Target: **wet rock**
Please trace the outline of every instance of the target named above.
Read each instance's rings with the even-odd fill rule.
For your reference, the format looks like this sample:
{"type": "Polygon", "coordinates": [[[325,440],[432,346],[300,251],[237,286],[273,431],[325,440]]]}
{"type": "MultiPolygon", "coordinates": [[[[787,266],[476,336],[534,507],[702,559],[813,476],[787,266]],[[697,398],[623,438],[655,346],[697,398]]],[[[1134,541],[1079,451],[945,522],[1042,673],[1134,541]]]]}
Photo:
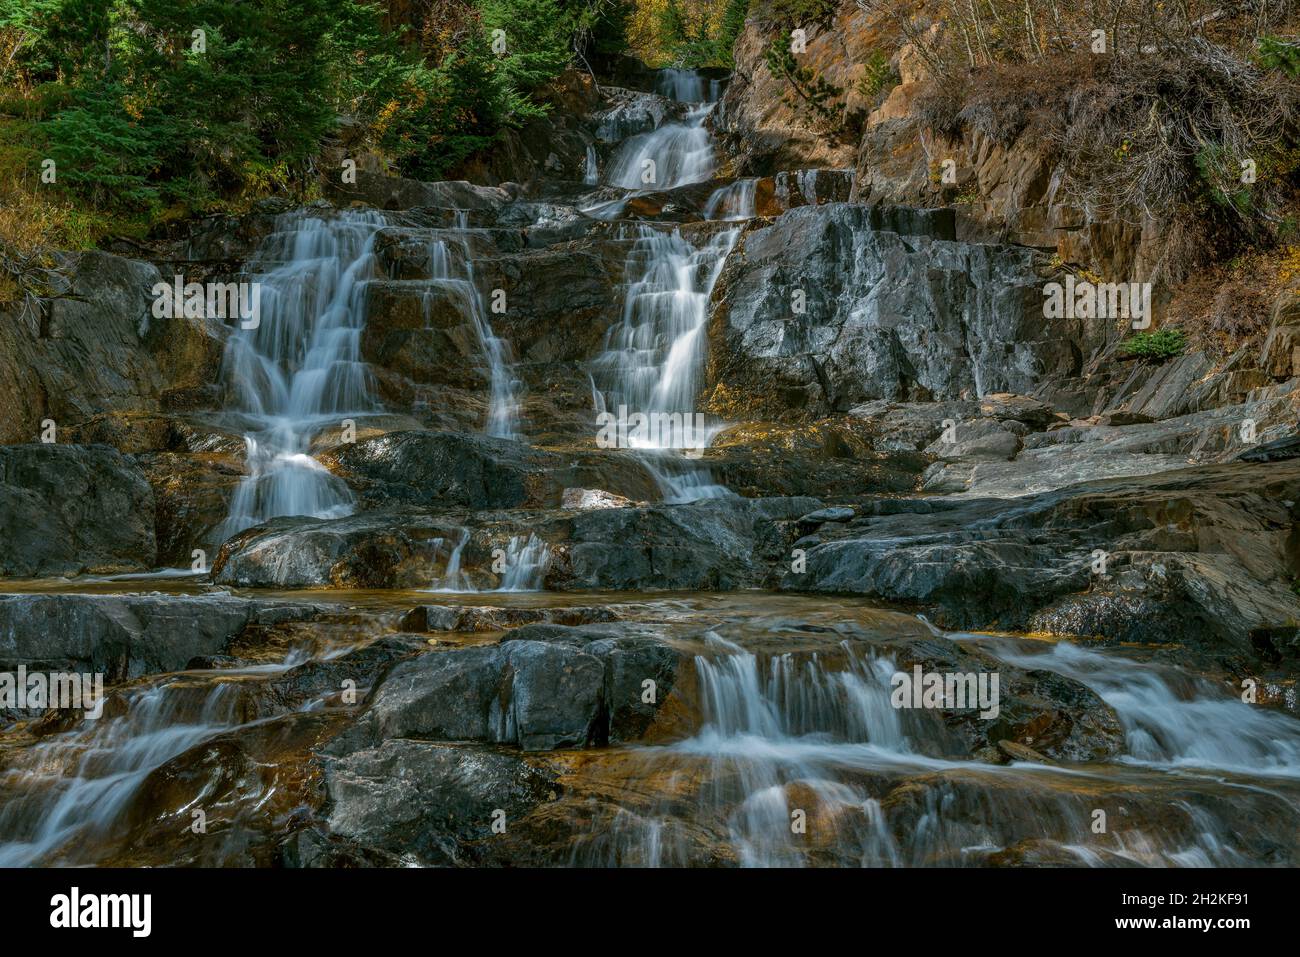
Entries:
{"type": "Polygon", "coordinates": [[[507,508],[521,505],[529,498],[528,483],[536,479],[546,458],[522,443],[480,435],[440,432],[396,432],[358,443],[340,446],[321,458],[324,464],[350,484],[371,507],[395,504],[476,508],[507,508]]]}
{"type": "Polygon", "coordinates": [[[0,663],[10,670],[20,664],[52,670],[88,670],[105,673],[111,681],[182,669],[197,657],[222,654],[247,627],[313,619],[324,612],[326,606],[251,600],[230,596],[15,594],[0,596],[0,663]]]}
{"type": "Polygon", "coordinates": [[[331,831],[364,847],[378,849],[404,860],[433,865],[465,864],[476,860],[467,843],[490,838],[502,811],[506,827],[538,805],[557,797],[556,774],[529,764],[514,755],[422,741],[397,739],[385,741],[377,746],[326,761],[325,784],[329,799],[328,824],[331,831]]]}
{"type": "Polygon", "coordinates": [[[483,632],[499,631],[535,623],[550,623],[570,625],[615,621],[619,616],[613,609],[603,606],[577,606],[546,608],[518,608],[493,606],[427,605],[417,607],[402,618],[403,627],[416,631],[483,632]]]}
{"type": "Polygon", "coordinates": [[[426,587],[445,570],[453,545],[462,533],[457,525],[422,514],[397,510],[365,513],[338,520],[318,520],[306,518],[279,518],[235,535],[222,546],[211,571],[217,583],[240,586],[294,588],[322,586],[376,588],[426,587]]]}
{"type": "Polygon", "coordinates": [[[757,191],[757,203],[760,215],[778,215],[786,210],[800,206],[849,201],[853,182],[853,171],[849,169],[803,169],[792,171],[782,171],[771,179],[771,205],[763,203],[768,190],[766,180],[760,180],[757,191]]]}
{"type": "Polygon", "coordinates": [[[234,456],[162,452],[142,455],[138,458],[153,491],[157,545],[156,563],[163,567],[191,567],[195,558],[194,549],[204,550],[203,570],[210,566],[220,544],[216,534],[230,512],[230,503],[241,478],[243,468],[234,456]]]}
{"type": "Polygon", "coordinates": [[[341,445],[320,457],[323,464],[349,484],[368,507],[403,505],[471,509],[553,506],[561,505],[564,489],[584,479],[597,478],[613,493],[642,499],[658,497],[651,477],[636,457],[617,451],[599,455],[586,451],[566,457],[514,441],[475,434],[448,432],[399,431],[352,444],[341,445]]]}
{"type": "Polygon", "coordinates": [[[412,737],[440,740],[472,740],[516,744],[526,750],[548,750],[560,747],[577,747],[594,742],[597,729],[593,725],[602,710],[603,662],[572,647],[531,642],[513,642],[506,645],[433,652],[394,670],[376,693],[369,715],[379,738],[412,737]]]}
{"type": "Polygon", "coordinates": [[[570,626],[537,624],[517,628],[498,644],[438,650],[395,666],[375,693],[364,725],[369,739],[410,738],[515,744],[526,750],[550,750],[633,740],[644,734],[673,687],[680,656],[648,635],[612,625],[570,626]],[[647,695],[646,680],[654,682],[653,694],[647,695]]]}
{"type": "Polygon", "coordinates": [[[1104,344],[1106,331],[1081,320],[1042,320],[1041,282],[1032,255],[1021,249],[967,244],[935,239],[933,227],[919,221],[915,236],[891,230],[879,208],[844,204],[792,209],[767,227],[746,232],[719,279],[710,327],[710,369],[723,389],[741,395],[764,396],[750,417],[846,409],[869,400],[914,401],[963,398],[976,392],[1029,391],[1042,379],[1074,372],[1081,358],[1104,344]],[[806,300],[802,312],[791,309],[801,289],[806,300]]]}
{"type": "Polygon", "coordinates": [[[1295,566],[1291,511],[1300,499],[1300,467],[1287,462],[1268,465],[1224,465],[1083,484],[1008,504],[992,499],[922,503],[897,502],[895,512],[860,519],[844,531],[822,525],[823,542],[808,551],[806,573],[786,573],[783,588],[858,593],[925,606],[935,612],[941,624],[969,628],[1001,628],[1103,636],[1119,641],[1174,642],[1248,660],[1256,654],[1247,635],[1253,630],[1300,618],[1300,602],[1290,589],[1295,566]]]}
{"type": "Polygon", "coordinates": [[[602,91],[606,105],[593,114],[591,118],[595,125],[596,139],[607,144],[617,144],[633,136],[654,130],[664,123],[671,121],[679,122],[686,116],[687,105],[657,94],[614,87],[607,87],[602,91]]]}
{"type": "Polygon", "coordinates": [[[154,496],[137,464],[107,446],[77,446],[36,443],[0,447],[0,576],[29,577],[146,569],[154,566],[156,558],[154,496]]]}
{"type": "Polygon", "coordinates": [[[798,517],[822,505],[817,499],[787,498],[705,500],[690,504],[569,511],[543,511],[437,515],[413,508],[379,510],[337,519],[279,518],[236,535],[223,545],[212,571],[216,582],[248,587],[429,587],[445,576],[454,548],[462,542],[461,571],[480,587],[499,587],[505,580],[492,552],[535,535],[549,554],[535,586],[556,590],[680,589],[715,590],[758,586],[770,572],[772,563],[788,561],[788,542],[797,536],[792,525],[798,517]]]}
{"type": "MultiPolygon", "coordinates": [[[[850,501],[873,492],[912,492],[930,459],[903,451],[876,451],[872,434],[853,419],[828,419],[801,426],[759,422],[729,428],[716,436],[703,457],[716,481],[747,497],[804,495],[826,500],[850,501]]],[[[718,410],[721,415],[744,414],[724,407],[718,410]]]]}
{"type": "Polygon", "coordinates": [[[787,540],[798,536],[784,531],[780,523],[791,522],[822,503],[805,497],[744,500],[707,500],[688,505],[590,511],[573,516],[568,538],[558,564],[548,577],[548,587],[567,589],[694,589],[721,590],[758,585],[772,562],[788,559],[787,540]]]}

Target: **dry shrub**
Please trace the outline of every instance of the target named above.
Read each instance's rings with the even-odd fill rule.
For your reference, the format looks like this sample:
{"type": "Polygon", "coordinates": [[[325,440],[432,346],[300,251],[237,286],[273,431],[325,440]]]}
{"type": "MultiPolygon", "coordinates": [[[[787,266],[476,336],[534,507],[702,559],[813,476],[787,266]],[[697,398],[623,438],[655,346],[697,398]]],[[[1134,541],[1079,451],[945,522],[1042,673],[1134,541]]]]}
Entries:
{"type": "Polygon", "coordinates": [[[917,99],[915,112],[923,124],[947,139],[957,140],[965,130],[974,130],[1005,147],[1009,146],[1024,134],[1049,142],[1056,134],[1061,118],[1074,91],[1091,78],[1096,63],[1092,57],[1074,55],[1058,70],[1046,71],[1038,64],[1001,64],[976,67],[947,82],[934,84],[917,99]]]}
{"type": "Polygon", "coordinates": [[[1169,321],[1186,333],[1194,348],[1222,358],[1244,347],[1255,349],[1260,347],[1268,331],[1270,319],[1275,302],[1295,280],[1291,264],[1298,256],[1294,247],[1269,250],[1252,250],[1224,263],[1219,263],[1191,276],[1179,286],[1168,310],[1169,321]]]}

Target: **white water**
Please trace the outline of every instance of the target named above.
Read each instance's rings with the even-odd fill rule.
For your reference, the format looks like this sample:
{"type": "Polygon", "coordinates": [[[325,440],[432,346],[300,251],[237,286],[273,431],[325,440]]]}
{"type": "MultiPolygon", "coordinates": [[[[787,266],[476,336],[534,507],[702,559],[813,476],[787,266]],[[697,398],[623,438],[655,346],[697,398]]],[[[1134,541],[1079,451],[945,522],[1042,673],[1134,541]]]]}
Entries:
{"type": "Polygon", "coordinates": [[[714,106],[702,104],[689,111],[684,122],[665,123],[654,130],[631,137],[622,144],[609,162],[605,177],[605,183],[635,191],[663,190],[705,181],[712,177],[715,167],[714,147],[705,123],[714,106]]]}
{"type": "Polygon", "coordinates": [[[719,80],[707,79],[694,70],[675,68],[667,68],[659,71],[656,81],[656,93],[684,103],[715,102],[720,98],[721,86],[719,80]]]}
{"type": "MultiPolygon", "coordinates": [[[[699,780],[695,807],[677,792],[658,805],[621,810],[611,826],[591,833],[575,847],[575,863],[667,865],[698,863],[698,828],[721,827],[737,863],[747,866],[803,866],[819,848],[835,862],[883,866],[974,862],[1024,841],[1043,843],[1087,866],[1126,862],[1150,866],[1239,865],[1250,861],[1236,846],[1240,814],[1262,813],[1275,819],[1271,829],[1279,835],[1300,822],[1300,801],[1254,784],[1224,786],[1217,775],[1190,778],[1166,821],[1166,773],[1140,767],[1115,773],[1112,766],[990,765],[959,757],[965,747],[936,711],[899,711],[889,703],[895,661],[844,645],[844,661],[784,654],[763,658],[711,633],[708,653],[695,658],[701,726],[691,737],[670,746],[639,748],[648,778],[685,769],[685,780],[699,780]],[[1079,779],[1111,780],[1118,773],[1127,817],[1107,835],[1091,834],[1092,812],[1097,805],[1113,806],[1079,779]],[[882,803],[881,797],[900,780],[915,782],[907,800],[882,803]],[[792,806],[808,814],[808,834],[791,832],[792,806]]],[[[1166,767],[1196,752],[1198,767],[1237,768],[1257,775],[1263,766],[1282,776],[1294,757],[1299,723],[1227,701],[1179,700],[1161,680],[1149,681],[1141,664],[1064,649],[1060,655],[1027,654],[1025,664],[1104,683],[1129,731],[1130,747],[1147,748],[1145,734],[1161,739],[1166,767]],[[1229,743],[1236,728],[1245,742],[1229,743]]]]}
{"type": "Polygon", "coordinates": [[[94,839],[110,833],[149,774],[169,760],[222,731],[237,726],[237,698],[232,684],[220,683],[209,690],[192,686],[180,689],[165,682],[131,694],[126,715],[119,718],[105,717],[26,749],[19,760],[0,777],[0,787],[10,796],[0,807],[0,867],[25,866],[40,862],[76,841],[94,839]]]}
{"type": "MultiPolygon", "coordinates": [[[[669,232],[642,225],[627,258],[626,273],[630,278],[621,322],[608,331],[605,350],[593,363],[593,380],[602,398],[596,409],[616,410],[622,405],[633,413],[694,415],[703,378],[709,298],[725,260],[740,233],[735,229],[717,234],[700,250],[685,240],[677,229],[669,232]]],[[[663,444],[648,448],[644,462],[661,486],[666,500],[678,502],[726,496],[726,490],[712,482],[706,469],[663,444]]]]}
{"type": "Polygon", "coordinates": [[[1247,704],[1205,680],[1166,667],[1139,663],[1089,650],[1064,642],[1052,645],[1047,653],[1027,653],[1019,647],[990,642],[990,648],[1004,661],[1027,669],[1042,668],[1076,679],[1093,690],[1115,710],[1126,732],[1127,761],[1161,767],[1219,770],[1248,774],[1300,778],[1300,722],[1280,713],[1247,704]]]}
{"type": "MultiPolygon", "coordinates": [[[[512,536],[500,555],[493,556],[495,566],[500,568],[500,577],[496,592],[529,592],[542,590],[543,581],[551,559],[550,549],[546,542],[530,533],[526,536],[512,536]]],[[[442,576],[427,589],[432,592],[458,594],[479,592],[462,569],[462,556],[470,537],[469,529],[461,529],[457,540],[438,539],[433,542],[439,552],[446,551],[447,559],[442,576]]]]}
{"type": "Polygon", "coordinates": [[[453,295],[460,314],[469,318],[474,328],[486,363],[489,382],[489,406],[484,430],[487,435],[503,438],[519,439],[518,407],[521,384],[513,373],[513,355],[508,342],[495,335],[474,279],[472,260],[469,244],[461,226],[459,235],[445,234],[431,241],[428,247],[429,281],[430,285],[453,295]]]}
{"type": "Polygon", "coordinates": [[[505,550],[504,567],[498,591],[507,592],[524,592],[541,590],[544,577],[550,561],[550,550],[545,541],[530,533],[527,537],[515,536],[511,538],[505,550]]]}
{"type": "Polygon", "coordinates": [[[753,178],[744,178],[715,190],[707,202],[704,211],[705,218],[711,220],[740,221],[751,219],[756,215],[756,188],[757,180],[753,178]]]}
{"type": "Polygon", "coordinates": [[[245,434],[248,472],[233,496],[229,515],[217,533],[220,540],[276,516],[305,515],[323,518],[351,514],[354,501],[349,489],[307,453],[318,432],[340,428],[344,418],[373,410],[366,370],[358,349],[364,320],[365,281],[375,276],[374,237],[385,221],[376,211],[345,211],[332,216],[301,212],[282,215],[249,264],[246,280],[261,284],[260,322],[255,329],[236,329],[228,342],[222,374],[233,406],[252,427],[245,434]]]}
{"type": "Polygon", "coordinates": [[[588,144],[586,148],[584,183],[587,185],[597,185],[599,182],[599,170],[597,153],[594,144],[588,144]]]}

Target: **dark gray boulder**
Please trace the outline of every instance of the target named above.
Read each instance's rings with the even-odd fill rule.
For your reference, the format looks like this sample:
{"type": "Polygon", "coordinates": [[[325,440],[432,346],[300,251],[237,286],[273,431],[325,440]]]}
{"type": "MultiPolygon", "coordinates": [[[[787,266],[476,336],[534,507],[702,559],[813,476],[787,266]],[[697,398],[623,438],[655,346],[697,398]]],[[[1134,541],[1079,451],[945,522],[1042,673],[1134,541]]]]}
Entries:
{"type": "Polygon", "coordinates": [[[36,443],[0,447],[0,576],[29,577],[146,569],[154,566],[156,556],[154,495],[144,474],[135,463],[108,446],[80,446],[36,443]]]}

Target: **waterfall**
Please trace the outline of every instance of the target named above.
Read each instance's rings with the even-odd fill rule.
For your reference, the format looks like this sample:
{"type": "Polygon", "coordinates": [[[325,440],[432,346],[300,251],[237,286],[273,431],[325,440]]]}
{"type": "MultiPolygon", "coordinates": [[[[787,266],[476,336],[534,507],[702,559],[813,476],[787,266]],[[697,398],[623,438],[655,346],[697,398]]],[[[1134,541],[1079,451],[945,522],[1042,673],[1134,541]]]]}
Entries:
{"type": "Polygon", "coordinates": [[[488,367],[489,389],[489,404],[484,432],[490,436],[513,439],[520,438],[518,426],[518,395],[521,386],[513,373],[513,356],[508,342],[495,335],[474,280],[473,266],[468,241],[462,236],[435,238],[428,246],[429,281],[431,286],[447,292],[455,298],[460,314],[468,317],[473,326],[488,367]]]}
{"type": "MultiPolygon", "coordinates": [[[[512,536],[504,548],[493,553],[493,568],[501,568],[497,592],[528,592],[542,590],[543,580],[551,559],[550,549],[546,542],[530,533],[526,536],[512,536]]],[[[447,548],[447,561],[442,575],[430,586],[429,591],[441,593],[475,593],[480,592],[462,570],[462,558],[464,550],[470,539],[470,531],[462,527],[458,538],[453,542],[446,539],[435,539],[433,543],[440,553],[447,548]]]]}
{"type": "Polygon", "coordinates": [[[756,215],[756,190],[757,178],[743,178],[714,191],[707,202],[704,211],[705,218],[711,220],[742,221],[752,218],[756,215]]]}
{"type": "Polygon", "coordinates": [[[1135,663],[1064,642],[1053,644],[1046,653],[1026,651],[1021,643],[989,643],[1003,661],[1025,668],[1043,668],[1073,678],[1091,688],[1115,710],[1125,730],[1129,761],[1163,767],[1203,768],[1279,777],[1300,777],[1300,723],[1287,716],[1246,704],[1207,681],[1159,665],[1135,663]]]}
{"type": "Polygon", "coordinates": [[[235,491],[228,517],[218,531],[219,540],[280,515],[307,515],[324,518],[350,514],[354,503],[349,489],[308,454],[312,439],[327,427],[338,427],[343,417],[372,411],[367,370],[359,355],[360,334],[364,323],[364,283],[375,275],[374,237],[386,221],[376,211],[347,211],[334,215],[295,212],[278,217],[274,230],[260,245],[248,267],[246,280],[261,285],[261,311],[256,328],[238,328],[228,341],[222,377],[244,424],[248,471],[235,491]]]}
{"type": "MultiPolygon", "coordinates": [[[[716,235],[700,250],[685,240],[677,229],[669,232],[642,225],[627,258],[626,273],[630,278],[621,321],[608,332],[605,350],[593,363],[594,376],[605,410],[627,409],[635,413],[695,417],[697,395],[702,385],[709,296],[740,231],[731,229],[716,235]]],[[[726,490],[714,484],[703,467],[665,451],[682,445],[664,441],[661,434],[656,441],[640,446],[649,452],[643,460],[660,485],[668,502],[727,496],[726,490]]]]}
{"type": "Polygon", "coordinates": [[[584,183],[587,185],[597,185],[599,182],[599,177],[598,158],[594,144],[589,143],[586,148],[584,183]]]}
{"type": "Polygon", "coordinates": [[[204,740],[238,725],[236,685],[224,681],[207,689],[179,682],[166,681],[131,693],[124,716],[84,722],[81,727],[30,747],[0,778],[0,790],[9,796],[0,806],[0,867],[12,867],[51,862],[51,856],[95,839],[111,836],[150,772],[204,740]]]}
{"type": "Polygon", "coordinates": [[[504,569],[498,591],[509,592],[541,591],[544,576],[550,561],[550,550],[546,542],[530,533],[527,537],[515,536],[511,538],[505,550],[504,569]]]}
{"type": "Polygon", "coordinates": [[[675,68],[667,68],[659,71],[656,80],[656,93],[684,103],[715,102],[720,98],[721,84],[716,80],[707,80],[694,70],[675,68]]]}
{"type": "Polygon", "coordinates": [[[705,123],[713,108],[711,104],[701,104],[689,111],[684,122],[665,123],[654,130],[631,137],[623,143],[609,162],[605,180],[608,184],[635,191],[662,190],[709,180],[713,175],[715,167],[713,143],[705,123]]]}

